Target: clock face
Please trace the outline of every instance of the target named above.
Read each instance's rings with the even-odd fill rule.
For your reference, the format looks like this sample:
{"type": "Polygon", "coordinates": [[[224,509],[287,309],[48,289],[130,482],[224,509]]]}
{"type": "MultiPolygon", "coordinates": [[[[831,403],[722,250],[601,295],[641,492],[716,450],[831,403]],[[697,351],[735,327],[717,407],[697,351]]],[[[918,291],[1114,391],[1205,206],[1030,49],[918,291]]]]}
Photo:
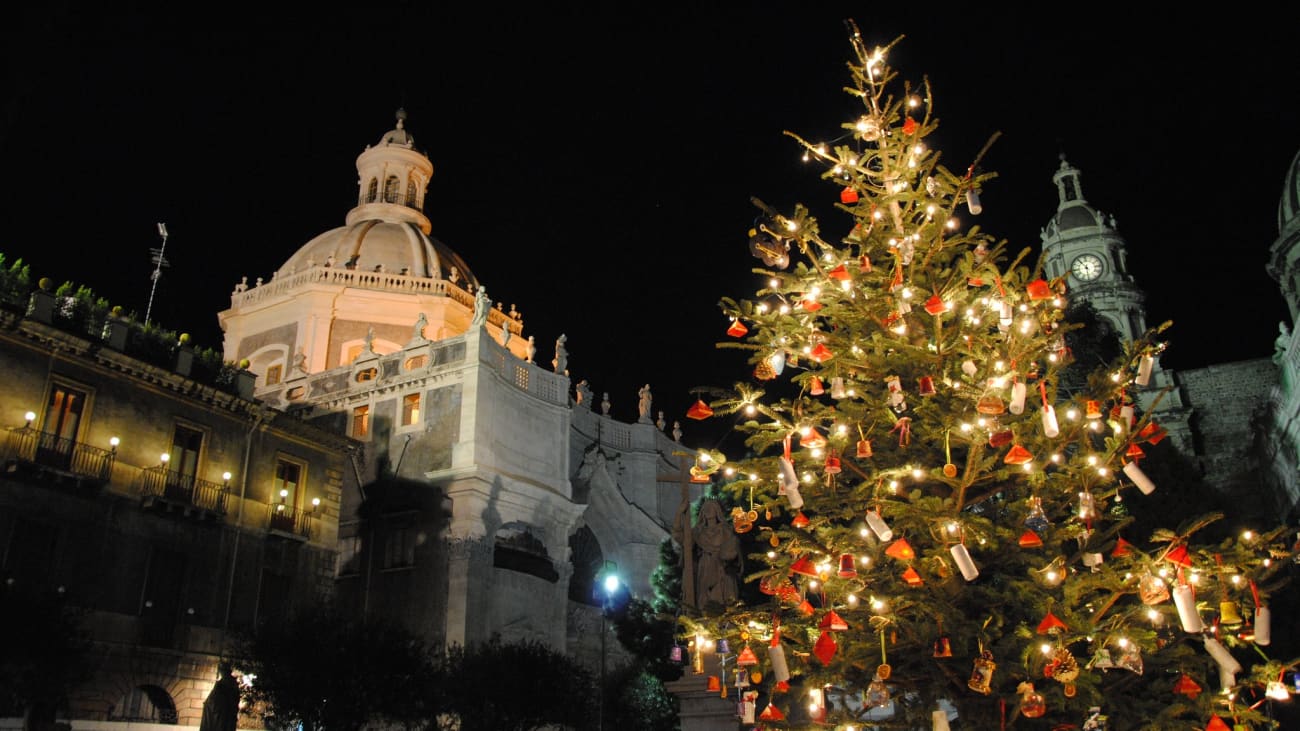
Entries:
{"type": "Polygon", "coordinates": [[[1090,281],[1095,279],[1101,275],[1103,267],[1101,259],[1094,255],[1086,254],[1078,257],[1074,260],[1071,266],[1072,273],[1081,281],[1090,281]]]}

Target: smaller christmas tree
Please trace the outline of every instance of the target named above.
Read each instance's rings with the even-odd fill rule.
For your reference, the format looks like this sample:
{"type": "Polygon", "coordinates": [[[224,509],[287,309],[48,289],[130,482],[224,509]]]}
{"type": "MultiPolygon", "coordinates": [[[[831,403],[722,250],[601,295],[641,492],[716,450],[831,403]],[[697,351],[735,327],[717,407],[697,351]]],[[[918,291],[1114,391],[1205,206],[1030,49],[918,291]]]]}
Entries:
{"type": "Polygon", "coordinates": [[[948,728],[951,718],[967,729],[1000,729],[1019,718],[1041,719],[1046,727],[1198,729],[1221,719],[1267,727],[1258,700],[1277,690],[1289,666],[1266,657],[1271,633],[1269,599],[1295,562],[1285,528],[1225,533],[1212,545],[1203,542],[1223,526],[1224,514],[1200,515],[1143,536],[1125,531],[1149,494],[1181,486],[1154,484],[1139,464],[1166,433],[1132,398],[1147,383],[1169,322],[1130,342],[1109,366],[1064,384],[1073,359],[1064,335],[1080,327],[1064,318],[1070,296],[1064,280],[1046,281],[1026,250],[1015,253],[968,221],[981,211],[980,190],[996,177],[980,168],[983,153],[953,173],[926,141],[938,128],[930,86],[902,84],[884,60],[893,45],[870,50],[851,22],[850,93],[864,105],[839,142],[821,143],[790,134],[824,170],[848,224],[831,236],[803,204],[784,214],[760,202],[748,245],[765,285],[749,300],[722,299],[730,324],[723,346],[746,350],[752,369],[731,396],[703,406],[717,417],[735,415],[749,453],[709,477],[738,504],[751,504],[747,582],[758,586],[764,600],[685,614],[681,623],[696,673],[718,675],[720,659],[748,671],[755,697],[742,706],[741,720],[771,728],[948,728]],[[723,640],[732,656],[709,654],[723,640]]]}

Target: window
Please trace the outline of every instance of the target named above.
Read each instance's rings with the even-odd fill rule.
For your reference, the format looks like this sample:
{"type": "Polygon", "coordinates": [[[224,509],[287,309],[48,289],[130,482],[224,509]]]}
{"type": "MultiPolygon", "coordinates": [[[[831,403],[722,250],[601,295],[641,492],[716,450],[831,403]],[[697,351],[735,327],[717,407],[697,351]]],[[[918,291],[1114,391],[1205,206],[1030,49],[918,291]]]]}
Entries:
{"type": "Polygon", "coordinates": [[[305,465],[285,457],[278,457],[276,464],[272,498],[278,504],[282,504],[289,508],[296,506],[301,496],[302,478],[305,471],[305,465]]]}
{"type": "Polygon", "coordinates": [[[397,203],[400,185],[399,179],[395,175],[391,175],[386,178],[384,188],[384,202],[389,203],[397,203]]]}
{"type": "Polygon", "coordinates": [[[419,423],[420,413],[420,394],[406,394],[402,399],[401,426],[411,426],[419,423]]]}
{"type": "Polygon", "coordinates": [[[88,393],[61,383],[52,384],[42,423],[43,436],[39,441],[37,459],[39,463],[66,470],[70,467],[76,441],[88,399],[88,393]]]}
{"type": "Polygon", "coordinates": [[[406,206],[412,208],[416,208],[416,193],[417,187],[414,180],[412,179],[407,182],[406,206]]]}
{"type": "Polygon", "coordinates": [[[262,571],[257,602],[256,615],[258,622],[273,618],[282,617],[288,604],[290,585],[290,577],[264,568],[262,571]]]}
{"type": "Polygon", "coordinates": [[[198,471],[200,453],[204,437],[203,432],[183,425],[176,425],[169,454],[167,481],[167,488],[183,490],[188,494],[193,488],[198,471]]]}
{"type": "Polygon", "coordinates": [[[266,372],[265,377],[265,385],[269,386],[279,384],[282,378],[282,365],[277,364],[269,367],[266,372]]]}
{"type": "Polygon", "coordinates": [[[409,526],[393,526],[386,535],[383,568],[388,569],[410,567],[414,565],[414,553],[416,541],[416,528],[409,526]]]}
{"type": "Polygon", "coordinates": [[[377,200],[378,190],[378,182],[376,178],[372,178],[369,182],[366,197],[364,201],[366,203],[372,203],[377,200]]]}
{"type": "Polygon", "coordinates": [[[358,382],[365,382],[373,380],[377,377],[378,369],[374,367],[371,367],[357,372],[355,380],[358,382]]]}
{"type": "Polygon", "coordinates": [[[368,438],[370,431],[370,405],[363,405],[354,408],[352,412],[352,436],[359,439],[368,438]]]}
{"type": "Polygon", "coordinates": [[[339,542],[339,549],[336,559],[336,576],[354,575],[359,573],[360,557],[362,543],[359,535],[349,537],[340,537],[339,542]]]}
{"type": "Polygon", "coordinates": [[[185,573],[185,556],[175,551],[154,546],[150,555],[140,609],[142,638],[145,644],[152,646],[168,646],[172,641],[180,606],[180,595],[185,573]]]}
{"type": "Polygon", "coordinates": [[[428,360],[427,355],[422,354],[408,358],[404,363],[402,368],[406,371],[410,371],[423,368],[426,366],[428,360]]]}
{"type": "Polygon", "coordinates": [[[8,544],[3,554],[4,577],[14,581],[16,586],[26,589],[48,586],[54,580],[56,547],[58,531],[55,526],[37,522],[18,516],[13,523],[8,544]]]}

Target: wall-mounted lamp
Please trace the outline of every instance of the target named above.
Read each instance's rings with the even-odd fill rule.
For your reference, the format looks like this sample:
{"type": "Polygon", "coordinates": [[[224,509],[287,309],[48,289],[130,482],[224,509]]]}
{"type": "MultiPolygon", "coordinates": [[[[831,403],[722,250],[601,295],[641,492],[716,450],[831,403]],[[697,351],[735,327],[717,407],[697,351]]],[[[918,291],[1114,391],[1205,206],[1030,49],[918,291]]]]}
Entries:
{"type": "Polygon", "coordinates": [[[170,457],[169,453],[161,453],[160,458],[161,464],[165,466],[169,463],[170,457]]]}
{"type": "Polygon", "coordinates": [[[112,451],[116,451],[117,448],[120,444],[120,438],[116,436],[110,438],[109,442],[112,451]]]}
{"type": "Polygon", "coordinates": [[[281,499],[282,504],[287,502],[288,490],[286,489],[281,489],[279,494],[281,499]]]}
{"type": "Polygon", "coordinates": [[[229,483],[233,475],[228,471],[224,471],[222,476],[223,480],[224,486],[227,490],[229,487],[229,483]]]}
{"type": "Polygon", "coordinates": [[[26,422],[25,427],[30,428],[36,417],[35,413],[31,411],[27,411],[24,416],[26,422]]]}
{"type": "Polygon", "coordinates": [[[320,502],[320,498],[316,497],[318,498],[313,498],[311,502],[312,506],[312,512],[315,513],[319,508],[320,502]]]}

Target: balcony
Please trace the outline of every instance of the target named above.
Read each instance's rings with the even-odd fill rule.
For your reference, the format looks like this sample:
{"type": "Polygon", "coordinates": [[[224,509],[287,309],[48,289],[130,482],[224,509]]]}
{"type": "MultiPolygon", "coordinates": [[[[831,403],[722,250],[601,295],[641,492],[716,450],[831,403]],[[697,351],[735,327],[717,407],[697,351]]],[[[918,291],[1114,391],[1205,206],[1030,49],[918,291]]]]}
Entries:
{"type": "Polygon", "coordinates": [[[270,506],[269,517],[269,531],[274,534],[290,536],[304,540],[310,540],[311,536],[312,521],[314,517],[313,513],[280,503],[270,506]]]}
{"type": "Polygon", "coordinates": [[[99,485],[107,483],[110,479],[116,456],[115,451],[96,447],[51,433],[41,432],[29,426],[9,428],[3,451],[6,472],[26,470],[58,478],[69,477],[99,485]]]}
{"type": "Polygon", "coordinates": [[[145,507],[179,508],[188,513],[200,518],[214,517],[226,514],[228,489],[226,484],[213,482],[168,469],[165,464],[141,470],[137,487],[145,507]]]}

